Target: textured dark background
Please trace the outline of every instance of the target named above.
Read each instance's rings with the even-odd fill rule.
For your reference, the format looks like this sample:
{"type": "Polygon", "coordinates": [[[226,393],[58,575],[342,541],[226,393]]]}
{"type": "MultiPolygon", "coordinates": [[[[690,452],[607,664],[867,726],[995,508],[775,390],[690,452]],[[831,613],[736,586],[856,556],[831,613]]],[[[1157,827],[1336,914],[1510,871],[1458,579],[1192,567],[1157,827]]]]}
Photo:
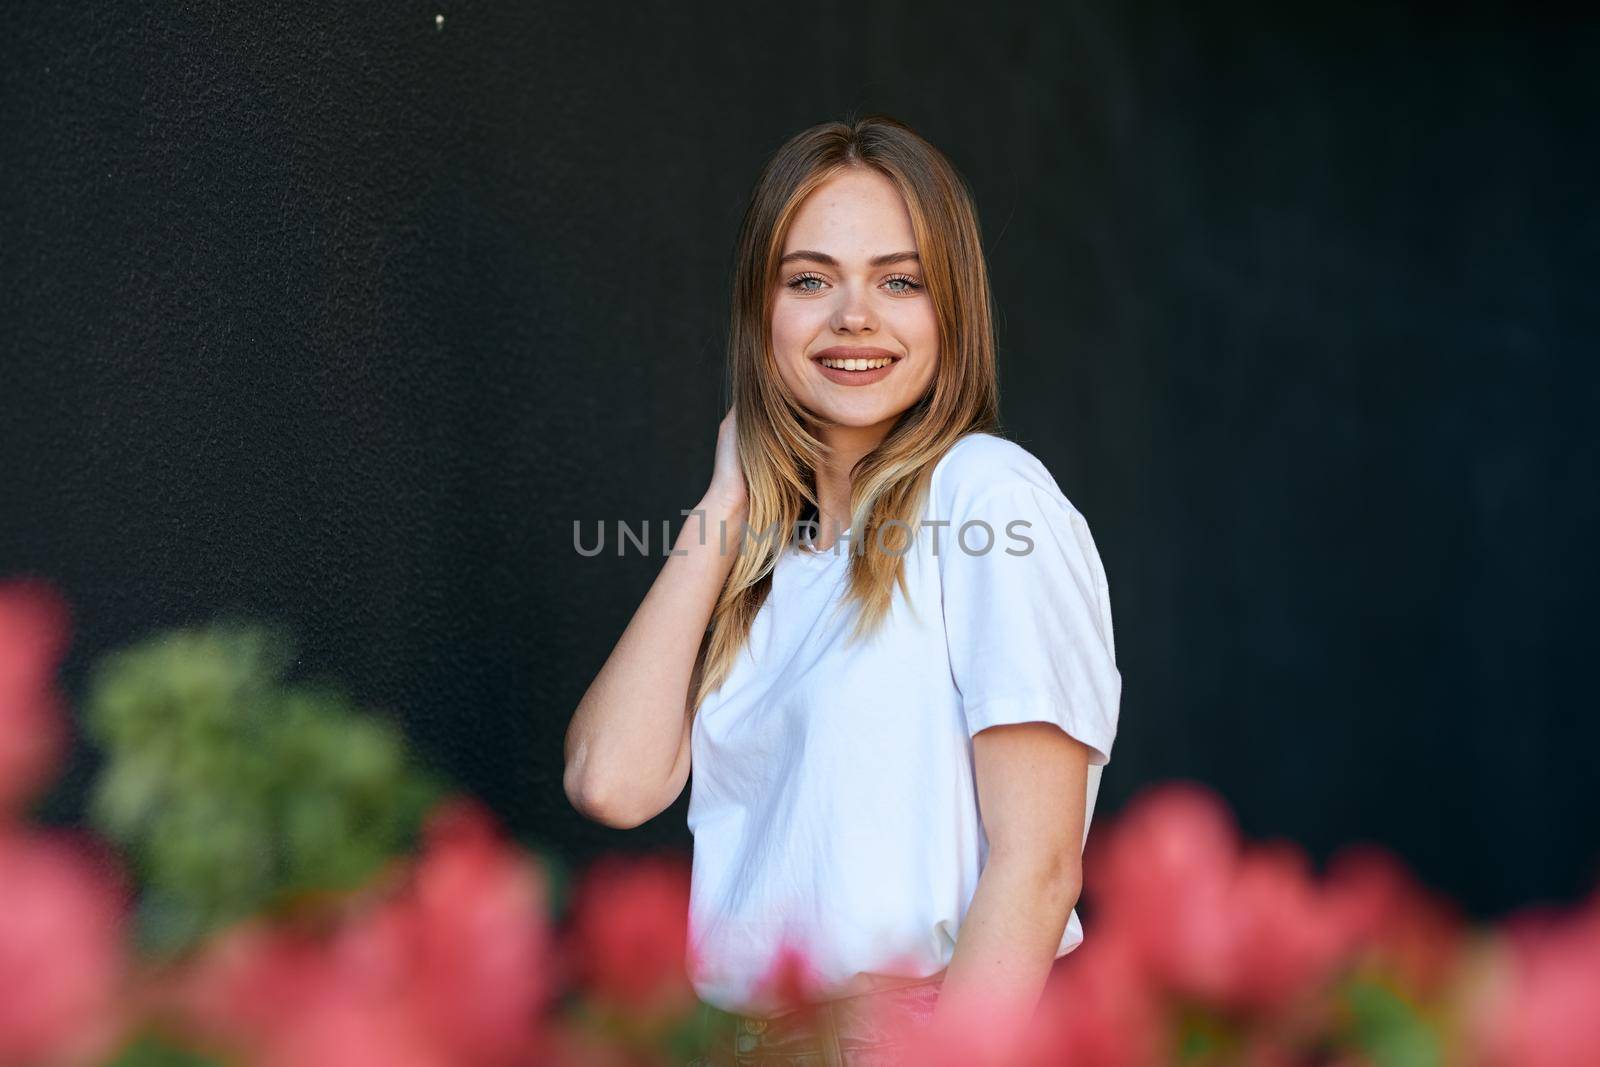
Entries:
{"type": "MultiPolygon", "coordinates": [[[[1,572],[49,575],[75,603],[74,692],[93,657],[152,631],[234,609],[289,623],[304,641],[302,665],[400,717],[421,753],[490,801],[524,839],[577,862],[604,848],[687,843],[683,805],[629,834],[578,819],[560,792],[561,738],[570,713],[659,567],[660,557],[578,558],[572,520],[672,518],[704,489],[722,400],[721,346],[729,253],[743,199],[763,159],[794,130],[856,110],[898,114],[946,150],[976,190],[999,304],[1007,430],[1043,459],[1092,524],[1110,576],[1126,700],[1100,813],[1156,780],[1191,776],[1221,789],[1252,836],[1292,835],[1319,857],[1356,838],[1385,843],[1479,914],[1586,891],[1600,859],[1594,764],[1600,742],[1589,665],[1596,577],[1596,269],[1596,24],[1490,11],[1287,14],[1275,8],[1064,4],[1005,13],[970,4],[814,5],[773,10],[388,2],[356,14],[260,5],[31,5],[12,14],[0,51],[1,572]]],[[[95,758],[81,749],[49,811],[73,819],[95,758]]]]}

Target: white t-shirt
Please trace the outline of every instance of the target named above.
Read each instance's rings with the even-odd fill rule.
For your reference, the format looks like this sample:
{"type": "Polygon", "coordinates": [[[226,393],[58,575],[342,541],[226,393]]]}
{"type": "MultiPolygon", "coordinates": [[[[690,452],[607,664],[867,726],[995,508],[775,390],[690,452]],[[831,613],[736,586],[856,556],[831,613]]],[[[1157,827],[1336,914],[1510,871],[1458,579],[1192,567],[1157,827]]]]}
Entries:
{"type": "MultiPolygon", "coordinates": [[[[819,552],[805,540],[785,545],[745,649],[724,684],[707,696],[693,723],[689,827],[694,836],[687,964],[699,998],[724,1010],[755,1016],[777,1014],[776,1003],[756,992],[784,946],[801,948],[825,998],[931,977],[947,967],[988,852],[974,781],[971,736],[987,726],[1032,721],[1052,722],[1091,748],[1084,837],[1117,727],[1120,695],[1106,577],[1088,525],[1037,458],[1013,441],[980,432],[960,439],[936,464],[914,545],[904,556],[911,603],[896,586],[890,614],[877,634],[848,647],[855,605],[841,603],[851,548],[847,535],[819,552]]],[[[1065,955],[1084,940],[1074,909],[1055,956],[1065,955]]]]}

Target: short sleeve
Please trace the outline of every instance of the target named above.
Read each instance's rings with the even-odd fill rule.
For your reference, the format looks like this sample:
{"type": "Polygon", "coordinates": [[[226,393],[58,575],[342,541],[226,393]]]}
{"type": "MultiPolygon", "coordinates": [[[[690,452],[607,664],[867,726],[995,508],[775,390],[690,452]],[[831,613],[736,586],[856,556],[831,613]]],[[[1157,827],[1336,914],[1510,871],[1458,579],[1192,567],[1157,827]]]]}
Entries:
{"type": "Polygon", "coordinates": [[[1031,480],[1004,479],[967,494],[938,548],[944,618],[953,680],[960,694],[969,737],[990,726],[1034,721],[1051,722],[1090,748],[1090,765],[1108,764],[1117,726],[1121,690],[1104,569],[1085,519],[1059,491],[1031,480]]]}

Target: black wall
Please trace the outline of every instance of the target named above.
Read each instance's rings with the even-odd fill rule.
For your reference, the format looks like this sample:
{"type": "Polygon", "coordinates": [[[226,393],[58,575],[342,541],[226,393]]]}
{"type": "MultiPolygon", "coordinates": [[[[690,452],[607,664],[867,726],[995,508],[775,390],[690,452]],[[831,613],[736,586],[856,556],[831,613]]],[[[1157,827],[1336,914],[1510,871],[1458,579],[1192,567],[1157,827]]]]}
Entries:
{"type": "MultiPolygon", "coordinates": [[[[98,654],[160,628],[235,609],[289,623],[304,639],[303,665],[401,717],[420,752],[492,803],[524,839],[579,862],[599,849],[687,842],[684,799],[642,830],[617,834],[578,819],[560,792],[562,734],[571,711],[660,566],[660,557],[578,557],[572,521],[667,519],[699,498],[723,406],[721,347],[729,254],[743,199],[763,159],[795,130],[855,110],[898,114],[946,150],[976,190],[1000,309],[1005,419],[1089,518],[1109,572],[1125,688],[1121,730],[1098,810],[1108,817],[1139,787],[1180,775],[1213,784],[1236,806],[1248,834],[1294,836],[1320,857],[1350,839],[1381,841],[1480,914],[1586,892],[1600,875],[1599,733],[1588,665],[1594,608],[1596,339],[1597,24],[1480,9],[1470,13],[1082,4],[994,12],[972,3],[747,7],[386,3],[343,15],[332,5],[28,5],[11,14],[0,52],[0,573],[40,572],[62,585],[78,615],[69,687],[98,654]]],[[[47,815],[75,818],[95,758],[81,750],[47,815]]]]}

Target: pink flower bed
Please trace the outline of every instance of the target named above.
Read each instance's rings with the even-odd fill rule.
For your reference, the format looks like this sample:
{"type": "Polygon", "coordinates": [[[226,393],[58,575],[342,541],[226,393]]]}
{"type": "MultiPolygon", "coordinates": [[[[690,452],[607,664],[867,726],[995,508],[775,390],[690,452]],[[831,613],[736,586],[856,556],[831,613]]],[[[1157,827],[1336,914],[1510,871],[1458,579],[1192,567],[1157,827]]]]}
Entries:
{"type": "MultiPolygon", "coordinates": [[[[680,854],[606,857],[579,873],[564,914],[556,915],[549,865],[511,841],[482,804],[456,796],[431,811],[416,856],[400,856],[361,890],[305,900],[298,909],[236,922],[177,959],[145,960],[133,949],[128,917],[134,891],[123,857],[85,832],[33,826],[26,811],[59,774],[70,720],[55,678],[71,632],[68,607],[46,582],[0,583],[0,1066],[77,1067],[114,1064],[143,1039],[217,1063],[272,1067],[506,1067],[523,1064],[664,1064],[682,1061],[699,1005],[684,973],[689,860],[680,854]]],[[[1243,841],[1222,799],[1197,783],[1170,782],[1148,790],[1095,828],[1085,858],[1085,945],[1056,963],[1031,1027],[1000,1057],[980,1014],[949,1034],[907,1034],[911,1064],[1062,1064],[1115,1067],[1178,1063],[1259,1065],[1458,1064],[1464,1067],[1559,1067],[1600,1063],[1600,896],[1562,910],[1530,910],[1486,927],[1472,927],[1453,904],[1418,885],[1398,859],[1370,845],[1341,851],[1320,874],[1294,843],[1243,841]]],[[[796,999],[806,994],[804,946],[773,963],[772,981],[796,999]]]]}

